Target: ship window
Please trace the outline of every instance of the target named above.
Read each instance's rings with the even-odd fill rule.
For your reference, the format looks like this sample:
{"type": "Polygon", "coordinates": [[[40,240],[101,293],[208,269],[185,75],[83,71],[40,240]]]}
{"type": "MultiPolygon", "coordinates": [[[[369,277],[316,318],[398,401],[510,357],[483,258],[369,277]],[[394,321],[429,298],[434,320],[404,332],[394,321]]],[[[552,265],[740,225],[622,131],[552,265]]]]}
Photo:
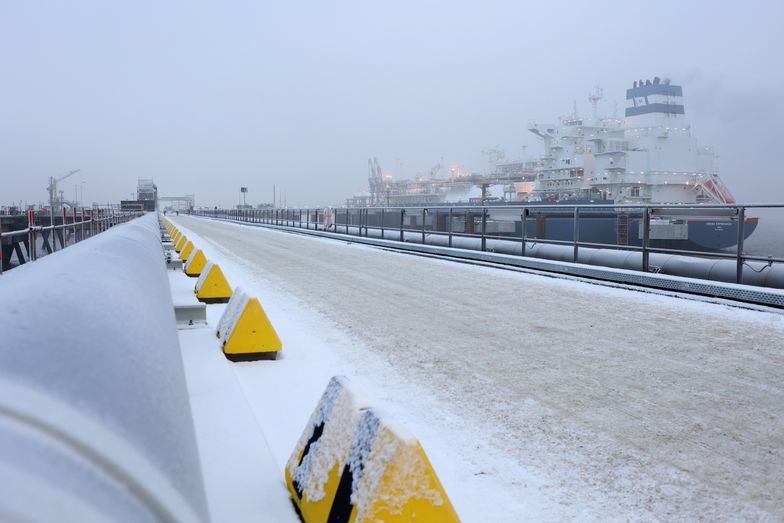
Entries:
{"type": "Polygon", "coordinates": [[[632,187],[630,190],[630,196],[635,197],[639,197],[640,195],[640,188],[638,187],[632,187]]]}

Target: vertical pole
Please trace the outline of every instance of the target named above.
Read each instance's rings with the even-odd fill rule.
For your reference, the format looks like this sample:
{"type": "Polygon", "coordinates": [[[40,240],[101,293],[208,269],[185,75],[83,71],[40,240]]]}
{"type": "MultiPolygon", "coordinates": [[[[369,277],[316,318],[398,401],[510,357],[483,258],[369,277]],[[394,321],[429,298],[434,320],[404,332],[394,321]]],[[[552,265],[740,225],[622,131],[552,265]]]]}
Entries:
{"type": "Polygon", "coordinates": [[[449,207],[448,226],[448,245],[451,249],[452,246],[453,228],[453,208],[449,207]]]}
{"type": "Polygon", "coordinates": [[[649,272],[649,257],[650,223],[650,208],[645,206],[643,217],[643,230],[642,253],[642,272],[649,272]]]}
{"type": "Polygon", "coordinates": [[[349,235],[349,216],[350,216],[349,212],[349,208],[346,208],[346,235],[349,235]]]}
{"type": "Polygon", "coordinates": [[[306,230],[309,230],[310,218],[310,209],[307,209],[306,212],[306,230]]]}
{"type": "Polygon", "coordinates": [[[0,275],[2,275],[3,271],[3,265],[4,261],[2,245],[2,217],[0,217],[0,275]]]}
{"type": "Polygon", "coordinates": [[[579,207],[575,206],[574,210],[573,229],[573,261],[576,263],[578,259],[579,227],[579,207]]]}
{"type": "Polygon", "coordinates": [[[2,244],[2,218],[0,215],[0,275],[2,275],[3,271],[3,266],[4,260],[2,244]]]}
{"type": "Polygon", "coordinates": [[[94,217],[95,211],[95,207],[92,207],[90,211],[90,237],[94,237],[94,224],[95,220],[94,217]]]}
{"type": "Polygon", "coordinates": [[[736,283],[741,284],[743,281],[743,270],[744,260],[743,253],[745,236],[744,232],[745,226],[745,207],[740,207],[738,210],[738,230],[736,256],[736,283]]]}
{"type": "Polygon", "coordinates": [[[381,213],[381,239],[384,239],[385,234],[384,231],[385,211],[385,208],[383,207],[382,206],[381,213]]]}
{"type": "Polygon", "coordinates": [[[74,206],[72,209],[72,219],[73,239],[74,243],[78,242],[77,241],[76,217],[77,216],[76,209],[74,206]]]}
{"type": "Polygon", "coordinates": [[[426,231],[425,222],[427,214],[427,209],[423,207],[422,212],[422,218],[421,233],[422,243],[424,246],[425,242],[426,231]]]}
{"type": "Polygon", "coordinates": [[[487,215],[488,213],[487,208],[482,207],[481,226],[481,251],[486,251],[486,233],[487,215]]]}
{"type": "Polygon", "coordinates": [[[29,244],[28,251],[28,261],[35,261],[35,244],[34,221],[34,215],[32,210],[28,210],[28,240],[29,244]]]}
{"type": "Polygon", "coordinates": [[[527,225],[528,208],[523,208],[521,214],[521,224],[522,228],[521,235],[522,239],[521,252],[521,256],[526,256],[527,240],[527,231],[526,233],[527,225]]]}
{"type": "Polygon", "coordinates": [[[400,216],[400,223],[399,240],[400,242],[404,242],[404,223],[405,209],[401,209],[400,216]]]}
{"type": "Polygon", "coordinates": [[[83,207],[81,208],[80,233],[80,239],[84,241],[85,225],[85,208],[83,207]]]}
{"type": "Polygon", "coordinates": [[[53,205],[50,205],[50,237],[52,241],[52,247],[51,245],[52,252],[55,252],[56,248],[55,236],[54,223],[54,209],[53,205]]]}
{"type": "Polygon", "coordinates": [[[62,227],[63,247],[64,249],[67,245],[67,240],[66,236],[67,228],[66,230],[67,216],[67,211],[65,207],[63,205],[62,212],[63,222],[62,227]]]}

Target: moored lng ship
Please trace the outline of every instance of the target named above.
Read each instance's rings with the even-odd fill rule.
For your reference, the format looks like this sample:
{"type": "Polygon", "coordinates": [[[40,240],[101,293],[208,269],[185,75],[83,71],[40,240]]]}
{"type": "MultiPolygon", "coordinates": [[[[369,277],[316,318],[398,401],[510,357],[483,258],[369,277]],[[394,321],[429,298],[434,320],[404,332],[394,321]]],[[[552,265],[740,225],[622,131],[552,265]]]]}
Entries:
{"type": "MultiPolygon", "coordinates": [[[[437,206],[479,203],[493,206],[490,216],[507,214],[496,206],[525,205],[533,214],[526,226],[526,236],[568,241],[573,239],[573,210],[567,206],[593,204],[607,207],[581,211],[580,241],[605,244],[640,245],[642,241],[641,213],[620,205],[682,205],[685,209],[679,216],[678,209],[669,209],[651,218],[650,246],[700,251],[725,249],[736,245],[738,237],[738,217],[715,209],[716,204],[734,204],[735,200],[719,176],[714,163],[716,155],[711,148],[698,145],[686,120],[682,87],[657,78],[637,81],[626,92],[625,119],[600,117],[596,109],[602,93],[598,90],[589,97],[593,107],[592,117],[582,118],[575,111],[555,124],[531,123],[528,129],[541,139],[544,146],[544,156],[524,161],[498,164],[494,173],[486,176],[431,178],[415,182],[406,181],[403,191],[386,180],[379,194],[380,171],[371,174],[369,204],[390,205],[390,193],[395,205],[422,205],[437,206]],[[478,186],[483,188],[481,199],[469,198],[467,194],[478,186]],[[505,198],[486,197],[501,190],[505,198]],[[705,211],[687,209],[701,206],[705,211]]],[[[744,219],[744,237],[748,237],[758,224],[756,216],[744,219]]],[[[522,222],[518,221],[515,234],[521,233],[522,222]]]]}

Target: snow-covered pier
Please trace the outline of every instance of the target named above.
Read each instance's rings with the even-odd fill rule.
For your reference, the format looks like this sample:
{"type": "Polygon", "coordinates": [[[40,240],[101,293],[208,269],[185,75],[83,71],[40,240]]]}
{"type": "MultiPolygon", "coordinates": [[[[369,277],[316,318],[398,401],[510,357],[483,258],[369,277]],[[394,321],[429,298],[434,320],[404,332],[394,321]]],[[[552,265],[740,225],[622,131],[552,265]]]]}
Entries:
{"type": "Polygon", "coordinates": [[[784,518],[782,484],[784,427],[781,419],[784,323],[782,314],[635,290],[400,254],[349,242],[306,237],[273,230],[181,216],[172,219],[203,247],[209,259],[219,260],[228,279],[258,294],[287,348],[275,365],[239,364],[232,368],[252,410],[264,430],[272,453],[281,465],[329,376],[342,372],[360,383],[420,438],[460,516],[467,521],[582,518],[595,519],[721,519],[730,514],[746,519],[784,518]]]}
{"type": "Polygon", "coordinates": [[[318,432],[319,415],[311,416],[333,377],[343,375],[367,395],[362,399],[392,432],[400,425],[418,441],[462,521],[663,520],[784,519],[784,454],[783,315],[779,309],[530,272],[405,253],[349,241],[187,216],[170,218],[192,245],[190,259],[219,265],[229,293],[257,298],[282,344],[276,359],[230,362],[216,333],[232,304],[201,298],[193,290],[207,280],[188,277],[179,263],[164,263],[169,243],[162,250],[158,223],[151,214],[0,276],[0,294],[12,307],[2,320],[0,427],[0,443],[0,478],[15,478],[0,507],[16,514],[53,514],[48,506],[25,501],[26,490],[65,501],[58,515],[111,515],[117,520],[211,521],[297,521],[287,472],[318,432]],[[32,441],[39,453],[23,452],[32,441]]]}

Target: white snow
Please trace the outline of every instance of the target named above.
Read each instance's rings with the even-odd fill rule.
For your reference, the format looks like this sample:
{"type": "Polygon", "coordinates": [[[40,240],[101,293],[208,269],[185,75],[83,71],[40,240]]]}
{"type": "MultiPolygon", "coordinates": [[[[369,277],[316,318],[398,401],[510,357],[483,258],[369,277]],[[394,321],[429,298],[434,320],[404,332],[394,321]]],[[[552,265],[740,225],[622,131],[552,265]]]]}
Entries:
{"type": "MultiPolygon", "coordinates": [[[[285,346],[276,360],[228,365],[266,439],[281,474],[331,376],[344,374],[419,439],[463,521],[497,521],[585,519],[615,520],[734,515],[752,518],[781,517],[780,460],[774,449],[783,432],[778,418],[784,394],[779,377],[784,365],[778,350],[784,331],[781,315],[578,282],[383,252],[374,248],[182,217],[175,220],[210,260],[219,262],[230,284],[258,297],[285,346]]],[[[216,353],[222,357],[213,333],[225,305],[207,306],[216,353]]]]}
{"type": "MultiPolygon", "coordinates": [[[[233,365],[224,356],[214,330],[216,318],[227,306],[223,304],[207,305],[209,326],[181,329],[179,336],[202,468],[211,521],[230,521],[234,523],[266,521],[274,522],[299,521],[292,507],[279,464],[271,452],[264,435],[274,427],[261,428],[253,414],[246,397],[233,371],[233,365]]],[[[181,270],[169,270],[169,279],[173,304],[198,303],[193,292],[196,279],[188,277],[181,270]]],[[[266,399],[274,402],[276,393],[266,399]]]]}

